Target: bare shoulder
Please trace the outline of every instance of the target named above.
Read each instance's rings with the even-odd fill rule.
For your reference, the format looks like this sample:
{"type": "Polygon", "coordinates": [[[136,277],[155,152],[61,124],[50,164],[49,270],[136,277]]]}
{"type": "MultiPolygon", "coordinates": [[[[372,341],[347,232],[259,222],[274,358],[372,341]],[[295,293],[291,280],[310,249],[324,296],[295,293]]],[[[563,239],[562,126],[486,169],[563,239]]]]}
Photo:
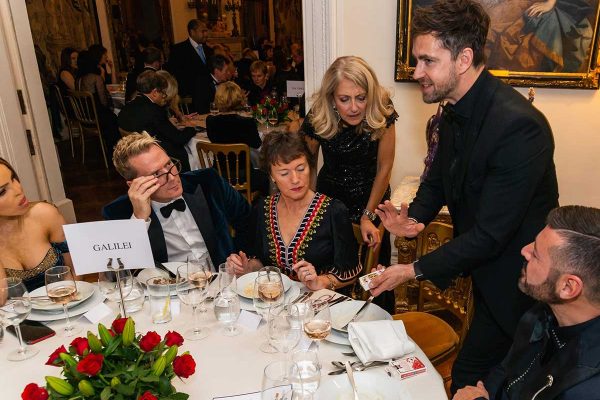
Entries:
{"type": "Polygon", "coordinates": [[[65,223],[64,218],[57,208],[57,207],[52,204],[42,201],[41,202],[37,202],[32,205],[28,213],[28,216],[38,221],[44,225],[49,226],[59,223],[61,225],[65,223]]]}

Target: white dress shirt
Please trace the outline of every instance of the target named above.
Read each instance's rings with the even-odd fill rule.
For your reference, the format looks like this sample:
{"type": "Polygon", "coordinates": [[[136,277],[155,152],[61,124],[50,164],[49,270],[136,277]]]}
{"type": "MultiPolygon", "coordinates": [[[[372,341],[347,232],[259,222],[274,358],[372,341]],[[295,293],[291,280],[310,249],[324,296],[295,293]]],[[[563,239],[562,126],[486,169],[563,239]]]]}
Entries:
{"type": "Polygon", "coordinates": [[[189,208],[186,202],[186,209],[182,212],[173,210],[169,218],[164,218],[160,210],[160,208],[178,199],[174,199],[167,203],[163,203],[152,201],[151,205],[161,225],[166,244],[168,257],[168,261],[186,261],[188,256],[192,256],[198,259],[202,258],[208,251],[205,242],[189,208]]]}

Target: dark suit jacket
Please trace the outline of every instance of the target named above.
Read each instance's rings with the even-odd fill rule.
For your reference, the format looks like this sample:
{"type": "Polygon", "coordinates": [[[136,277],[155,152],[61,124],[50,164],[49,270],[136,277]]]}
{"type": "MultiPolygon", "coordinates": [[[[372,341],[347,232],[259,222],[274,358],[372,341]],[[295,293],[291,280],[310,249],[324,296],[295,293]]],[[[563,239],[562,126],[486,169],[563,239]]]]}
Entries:
{"type": "MultiPolygon", "coordinates": [[[[180,174],[183,186],[183,196],[197,224],[208,249],[213,265],[218,268],[219,264],[223,263],[228,255],[246,246],[249,217],[251,209],[247,201],[211,168],[180,174]],[[229,230],[229,224],[236,230],[236,238],[232,239],[229,230]]],[[[168,262],[168,255],[164,235],[158,218],[152,210],[150,226],[148,232],[154,259],[159,262],[168,262]]],[[[103,217],[110,220],[121,219],[129,219],[133,213],[133,208],[128,197],[124,195],[105,206],[102,211],[103,217]]]]}
{"type": "Polygon", "coordinates": [[[192,106],[195,111],[200,114],[207,114],[210,110],[210,103],[214,101],[217,83],[213,78],[211,74],[198,76],[194,83],[191,95],[192,97],[192,106]]]}
{"type": "MultiPolygon", "coordinates": [[[[196,79],[201,76],[205,76],[209,75],[208,66],[202,60],[195,49],[190,42],[189,38],[172,46],[167,69],[170,73],[174,75],[178,82],[180,96],[185,96],[192,95],[196,79]]],[[[212,49],[203,43],[203,50],[207,60],[213,53],[212,49]]]]}
{"type": "Polygon", "coordinates": [[[523,262],[520,252],[523,246],[533,241],[538,232],[544,227],[547,213],[558,204],[558,188],[553,158],[554,144],[551,130],[545,117],[520,94],[484,70],[471,90],[478,90],[468,128],[469,141],[465,148],[461,172],[464,176],[462,187],[455,190],[449,172],[451,168],[454,142],[447,120],[442,120],[438,151],[428,176],[420,186],[415,199],[409,209],[409,215],[427,224],[436,216],[442,206],[447,204],[453,220],[455,238],[437,250],[422,257],[418,263],[425,277],[444,289],[449,283],[450,279],[462,273],[471,274],[475,289],[506,333],[512,336],[520,317],[532,302],[518,290],[517,284],[523,262]]]}
{"type": "Polygon", "coordinates": [[[181,161],[183,171],[189,171],[190,168],[188,156],[184,146],[196,133],[194,128],[188,127],[180,130],[169,121],[166,109],[152,102],[147,96],[140,94],[133,100],[125,105],[119,114],[118,121],[120,128],[132,132],[140,132],[144,130],[158,139],[169,156],[177,158],[181,161]]]}
{"type": "Polygon", "coordinates": [[[206,120],[207,135],[212,143],[220,143],[224,144],[239,143],[246,143],[249,147],[257,149],[261,146],[262,142],[259,135],[256,122],[253,118],[241,116],[237,114],[221,114],[217,115],[209,115],[206,120]]]}

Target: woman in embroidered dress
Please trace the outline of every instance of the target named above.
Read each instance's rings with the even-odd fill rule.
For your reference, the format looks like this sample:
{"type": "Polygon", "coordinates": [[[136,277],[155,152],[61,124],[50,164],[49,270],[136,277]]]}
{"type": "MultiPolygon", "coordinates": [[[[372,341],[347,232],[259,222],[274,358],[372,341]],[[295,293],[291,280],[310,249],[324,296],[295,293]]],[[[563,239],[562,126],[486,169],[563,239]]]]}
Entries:
{"type": "Polygon", "coordinates": [[[243,252],[228,256],[228,262],[235,266],[236,273],[241,274],[259,269],[264,265],[278,266],[284,274],[305,284],[310,290],[348,288],[341,291],[347,291],[361,271],[357,256],[357,244],[346,207],[339,201],[310,189],[310,176],[311,154],[306,144],[297,134],[277,132],[265,136],[261,150],[261,160],[263,168],[268,172],[279,191],[275,194],[259,201],[255,206],[252,221],[255,225],[249,232],[255,234],[250,239],[249,257],[243,252]]]}
{"type": "Polygon", "coordinates": [[[8,162],[0,157],[0,265],[7,276],[21,278],[29,291],[44,286],[44,273],[46,269],[58,265],[72,265],[62,226],[66,223],[63,217],[53,205],[43,202],[29,203],[24,193],[16,172],[8,162]]]}

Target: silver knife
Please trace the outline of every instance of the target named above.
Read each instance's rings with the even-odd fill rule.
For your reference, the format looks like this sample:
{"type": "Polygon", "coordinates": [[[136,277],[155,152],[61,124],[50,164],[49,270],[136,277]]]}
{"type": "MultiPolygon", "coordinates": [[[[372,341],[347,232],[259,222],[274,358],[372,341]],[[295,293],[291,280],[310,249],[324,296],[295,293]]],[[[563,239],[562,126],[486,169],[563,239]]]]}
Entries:
{"type": "Polygon", "coordinates": [[[363,311],[370,305],[374,298],[375,297],[371,295],[363,305],[352,318],[348,323],[341,328],[342,329],[347,329],[349,324],[355,321],[361,313],[363,311]]]}

